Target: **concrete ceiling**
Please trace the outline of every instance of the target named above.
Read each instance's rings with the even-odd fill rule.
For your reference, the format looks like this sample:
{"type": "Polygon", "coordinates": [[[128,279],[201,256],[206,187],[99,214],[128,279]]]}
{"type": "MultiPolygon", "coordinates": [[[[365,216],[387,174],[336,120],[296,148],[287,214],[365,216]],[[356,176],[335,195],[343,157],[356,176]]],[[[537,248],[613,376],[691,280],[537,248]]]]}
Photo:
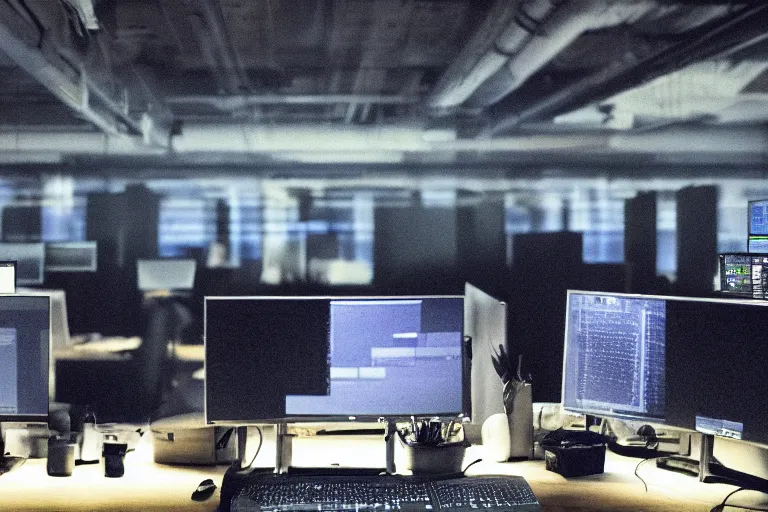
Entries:
{"type": "Polygon", "coordinates": [[[59,162],[80,158],[104,162],[138,156],[156,163],[225,161],[251,155],[256,163],[500,163],[519,155],[602,159],[614,155],[651,155],[655,160],[721,161],[731,159],[762,164],[768,154],[768,32],[765,2],[637,0],[0,0],[0,163],[59,162]]]}

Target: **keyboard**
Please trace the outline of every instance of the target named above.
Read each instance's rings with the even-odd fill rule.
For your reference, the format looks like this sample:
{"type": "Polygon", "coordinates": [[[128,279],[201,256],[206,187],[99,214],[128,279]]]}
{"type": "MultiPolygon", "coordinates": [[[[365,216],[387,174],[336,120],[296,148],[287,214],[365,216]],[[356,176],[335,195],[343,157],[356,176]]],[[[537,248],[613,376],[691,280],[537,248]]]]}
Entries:
{"type": "Polygon", "coordinates": [[[26,459],[20,457],[0,456],[0,475],[8,472],[24,463],[26,459]]]}
{"type": "Polygon", "coordinates": [[[470,477],[445,480],[406,476],[317,476],[264,474],[252,479],[234,495],[230,504],[230,510],[234,512],[267,511],[341,511],[350,510],[373,511],[476,511],[480,510],[532,512],[541,510],[537,500],[527,483],[522,477],[470,477]]]}

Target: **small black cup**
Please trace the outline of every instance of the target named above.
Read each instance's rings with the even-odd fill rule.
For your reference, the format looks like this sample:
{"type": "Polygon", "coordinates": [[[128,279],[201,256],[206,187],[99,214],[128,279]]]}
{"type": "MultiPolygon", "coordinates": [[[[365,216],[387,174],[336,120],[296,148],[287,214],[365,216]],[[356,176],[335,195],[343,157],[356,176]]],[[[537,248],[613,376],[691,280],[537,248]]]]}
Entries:
{"type": "Polygon", "coordinates": [[[102,454],[105,477],[114,478],[122,477],[124,474],[124,459],[127,449],[127,443],[122,443],[110,442],[106,440],[104,441],[102,454]]]}

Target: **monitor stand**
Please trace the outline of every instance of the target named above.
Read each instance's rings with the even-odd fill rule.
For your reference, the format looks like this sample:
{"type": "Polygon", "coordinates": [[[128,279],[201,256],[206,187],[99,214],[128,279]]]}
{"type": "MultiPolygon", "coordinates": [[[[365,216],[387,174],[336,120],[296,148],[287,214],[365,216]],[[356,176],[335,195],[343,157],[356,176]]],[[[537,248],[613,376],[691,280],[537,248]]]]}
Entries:
{"type": "Polygon", "coordinates": [[[713,454],[715,436],[711,434],[702,434],[699,460],[681,456],[675,456],[659,458],[656,463],[659,468],[680,472],[696,476],[702,483],[723,483],[760,491],[768,493],[768,480],[728,468],[717,461],[713,454]]]}
{"type": "MultiPolygon", "coordinates": [[[[295,434],[288,433],[288,424],[284,422],[276,423],[276,444],[274,473],[279,474],[303,474],[326,475],[366,476],[383,474],[395,474],[396,470],[395,463],[395,447],[397,428],[394,419],[381,420],[386,421],[385,444],[386,468],[346,468],[334,467],[300,468],[291,466],[293,449],[292,441],[295,434]]],[[[240,469],[244,471],[250,469],[245,463],[244,458],[247,436],[247,427],[238,427],[237,431],[238,449],[238,455],[241,461],[240,469]]]]}

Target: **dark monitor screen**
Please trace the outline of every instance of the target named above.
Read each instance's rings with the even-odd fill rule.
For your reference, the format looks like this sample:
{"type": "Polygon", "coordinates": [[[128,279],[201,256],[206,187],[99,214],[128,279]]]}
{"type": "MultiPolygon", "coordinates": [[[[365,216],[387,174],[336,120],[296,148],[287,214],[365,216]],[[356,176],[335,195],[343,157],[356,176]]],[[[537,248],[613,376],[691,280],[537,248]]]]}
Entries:
{"type": "Polygon", "coordinates": [[[206,390],[205,397],[206,418],[209,423],[243,423],[294,418],[374,418],[467,414],[469,406],[466,394],[463,352],[463,297],[343,298],[205,297],[206,390]]]}
{"type": "Polygon", "coordinates": [[[49,388],[50,316],[49,310],[50,298],[45,296],[0,295],[0,421],[42,421],[48,416],[49,388]]]}
{"type": "Polygon", "coordinates": [[[768,424],[765,420],[765,412],[768,408],[768,381],[765,376],[768,363],[768,303],[761,301],[733,299],[667,299],[667,423],[684,428],[719,431],[711,424],[718,423],[725,436],[768,445],[768,424]]]}
{"type": "Polygon", "coordinates": [[[749,220],[748,225],[748,235],[768,235],[768,199],[765,200],[748,201],[749,220]]]}
{"type": "Polygon", "coordinates": [[[563,407],[569,410],[603,416],[663,420],[665,416],[665,301],[657,298],[569,291],[567,302],[563,381],[563,407]]]}
{"type": "Polygon", "coordinates": [[[0,260],[5,261],[16,261],[16,283],[21,286],[28,285],[43,285],[44,277],[45,248],[43,243],[0,243],[0,260]]]}
{"type": "Polygon", "coordinates": [[[731,253],[727,254],[720,254],[719,259],[721,290],[724,293],[736,295],[751,296],[753,292],[752,277],[752,258],[749,254],[743,253],[731,253]]]}

